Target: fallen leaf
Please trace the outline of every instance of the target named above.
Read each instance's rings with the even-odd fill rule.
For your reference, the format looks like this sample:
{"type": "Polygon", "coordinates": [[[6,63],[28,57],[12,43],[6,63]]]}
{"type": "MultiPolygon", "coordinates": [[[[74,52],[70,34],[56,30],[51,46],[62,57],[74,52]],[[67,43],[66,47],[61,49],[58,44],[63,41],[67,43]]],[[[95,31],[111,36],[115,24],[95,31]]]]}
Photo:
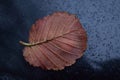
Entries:
{"type": "Polygon", "coordinates": [[[29,37],[29,43],[26,43],[22,41],[19,42],[26,47],[24,48],[23,52],[23,55],[26,61],[30,64],[36,67],[41,67],[42,69],[51,70],[61,70],[65,68],[65,66],[69,66],[75,63],[76,59],[80,58],[83,54],[86,48],[87,44],[87,36],[85,31],[80,23],[78,18],[74,15],[70,14],[66,12],[56,12],[54,13],[36,21],[35,24],[33,24],[30,30],[29,37]]]}

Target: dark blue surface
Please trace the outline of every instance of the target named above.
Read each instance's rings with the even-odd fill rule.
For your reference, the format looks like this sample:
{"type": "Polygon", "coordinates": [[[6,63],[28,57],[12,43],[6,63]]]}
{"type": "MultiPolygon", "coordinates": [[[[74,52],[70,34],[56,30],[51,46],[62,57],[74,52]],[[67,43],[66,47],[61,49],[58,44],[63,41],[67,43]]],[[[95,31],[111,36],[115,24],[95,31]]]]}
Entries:
{"type": "Polygon", "coordinates": [[[112,79],[113,80],[120,80],[120,0],[0,0],[0,80],[104,80],[102,79],[108,80],[112,79]],[[19,43],[20,40],[27,41],[28,39],[28,33],[31,26],[36,20],[57,11],[65,11],[74,14],[76,14],[80,20],[84,28],[87,32],[88,38],[88,47],[84,55],[81,59],[77,60],[76,64],[70,67],[68,67],[61,71],[45,71],[39,68],[35,68],[29,65],[24,59],[22,55],[23,45],[22,47],[19,43]]]}

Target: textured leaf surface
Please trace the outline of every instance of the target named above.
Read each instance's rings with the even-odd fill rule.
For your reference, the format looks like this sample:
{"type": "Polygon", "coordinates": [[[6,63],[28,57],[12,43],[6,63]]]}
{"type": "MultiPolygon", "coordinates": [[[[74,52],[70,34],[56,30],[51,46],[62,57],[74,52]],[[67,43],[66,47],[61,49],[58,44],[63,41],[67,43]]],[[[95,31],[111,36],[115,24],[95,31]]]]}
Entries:
{"type": "Polygon", "coordinates": [[[26,45],[23,52],[24,52],[23,55],[24,56],[26,61],[27,61],[32,65],[38,67],[40,67],[44,69],[51,70],[49,69],[56,70],[60,70],[64,69],[65,66],[69,66],[75,63],[76,59],[80,58],[83,54],[86,48],[86,44],[87,38],[85,30],[82,27],[80,23],[78,18],[75,17],[75,15],[69,14],[65,12],[57,12],[50,15],[48,15],[48,16],[38,20],[32,26],[30,32],[29,39],[29,43],[20,42],[24,45],[26,45]]]}

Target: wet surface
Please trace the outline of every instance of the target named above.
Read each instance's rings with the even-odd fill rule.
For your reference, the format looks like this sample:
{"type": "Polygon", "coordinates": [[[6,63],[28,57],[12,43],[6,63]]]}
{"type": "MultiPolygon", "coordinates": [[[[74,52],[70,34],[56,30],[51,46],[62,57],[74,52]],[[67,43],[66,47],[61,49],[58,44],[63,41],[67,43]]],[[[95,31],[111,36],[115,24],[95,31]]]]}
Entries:
{"type": "Polygon", "coordinates": [[[10,0],[1,0],[0,3],[0,80],[99,80],[103,79],[108,80],[110,79],[115,80],[120,80],[120,8],[120,0],[75,0],[50,0],[10,0]],[[20,40],[27,41],[28,39],[28,33],[31,26],[36,20],[57,11],[66,11],[70,13],[75,14],[80,19],[81,23],[86,31],[87,31],[88,39],[88,47],[83,57],[76,62],[75,64],[70,67],[68,67],[61,71],[47,71],[43,70],[40,68],[35,68],[29,65],[24,59],[22,55],[23,45],[22,47],[19,43],[20,40]]]}

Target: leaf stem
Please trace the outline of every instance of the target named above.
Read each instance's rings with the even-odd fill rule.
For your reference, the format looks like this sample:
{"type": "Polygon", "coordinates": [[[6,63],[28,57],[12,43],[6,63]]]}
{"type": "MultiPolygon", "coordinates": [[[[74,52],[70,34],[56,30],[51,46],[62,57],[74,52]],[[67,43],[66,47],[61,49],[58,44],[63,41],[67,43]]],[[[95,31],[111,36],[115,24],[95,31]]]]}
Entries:
{"type": "Polygon", "coordinates": [[[21,41],[19,41],[19,43],[25,46],[34,46],[36,44],[32,43],[28,43],[21,41]]]}

